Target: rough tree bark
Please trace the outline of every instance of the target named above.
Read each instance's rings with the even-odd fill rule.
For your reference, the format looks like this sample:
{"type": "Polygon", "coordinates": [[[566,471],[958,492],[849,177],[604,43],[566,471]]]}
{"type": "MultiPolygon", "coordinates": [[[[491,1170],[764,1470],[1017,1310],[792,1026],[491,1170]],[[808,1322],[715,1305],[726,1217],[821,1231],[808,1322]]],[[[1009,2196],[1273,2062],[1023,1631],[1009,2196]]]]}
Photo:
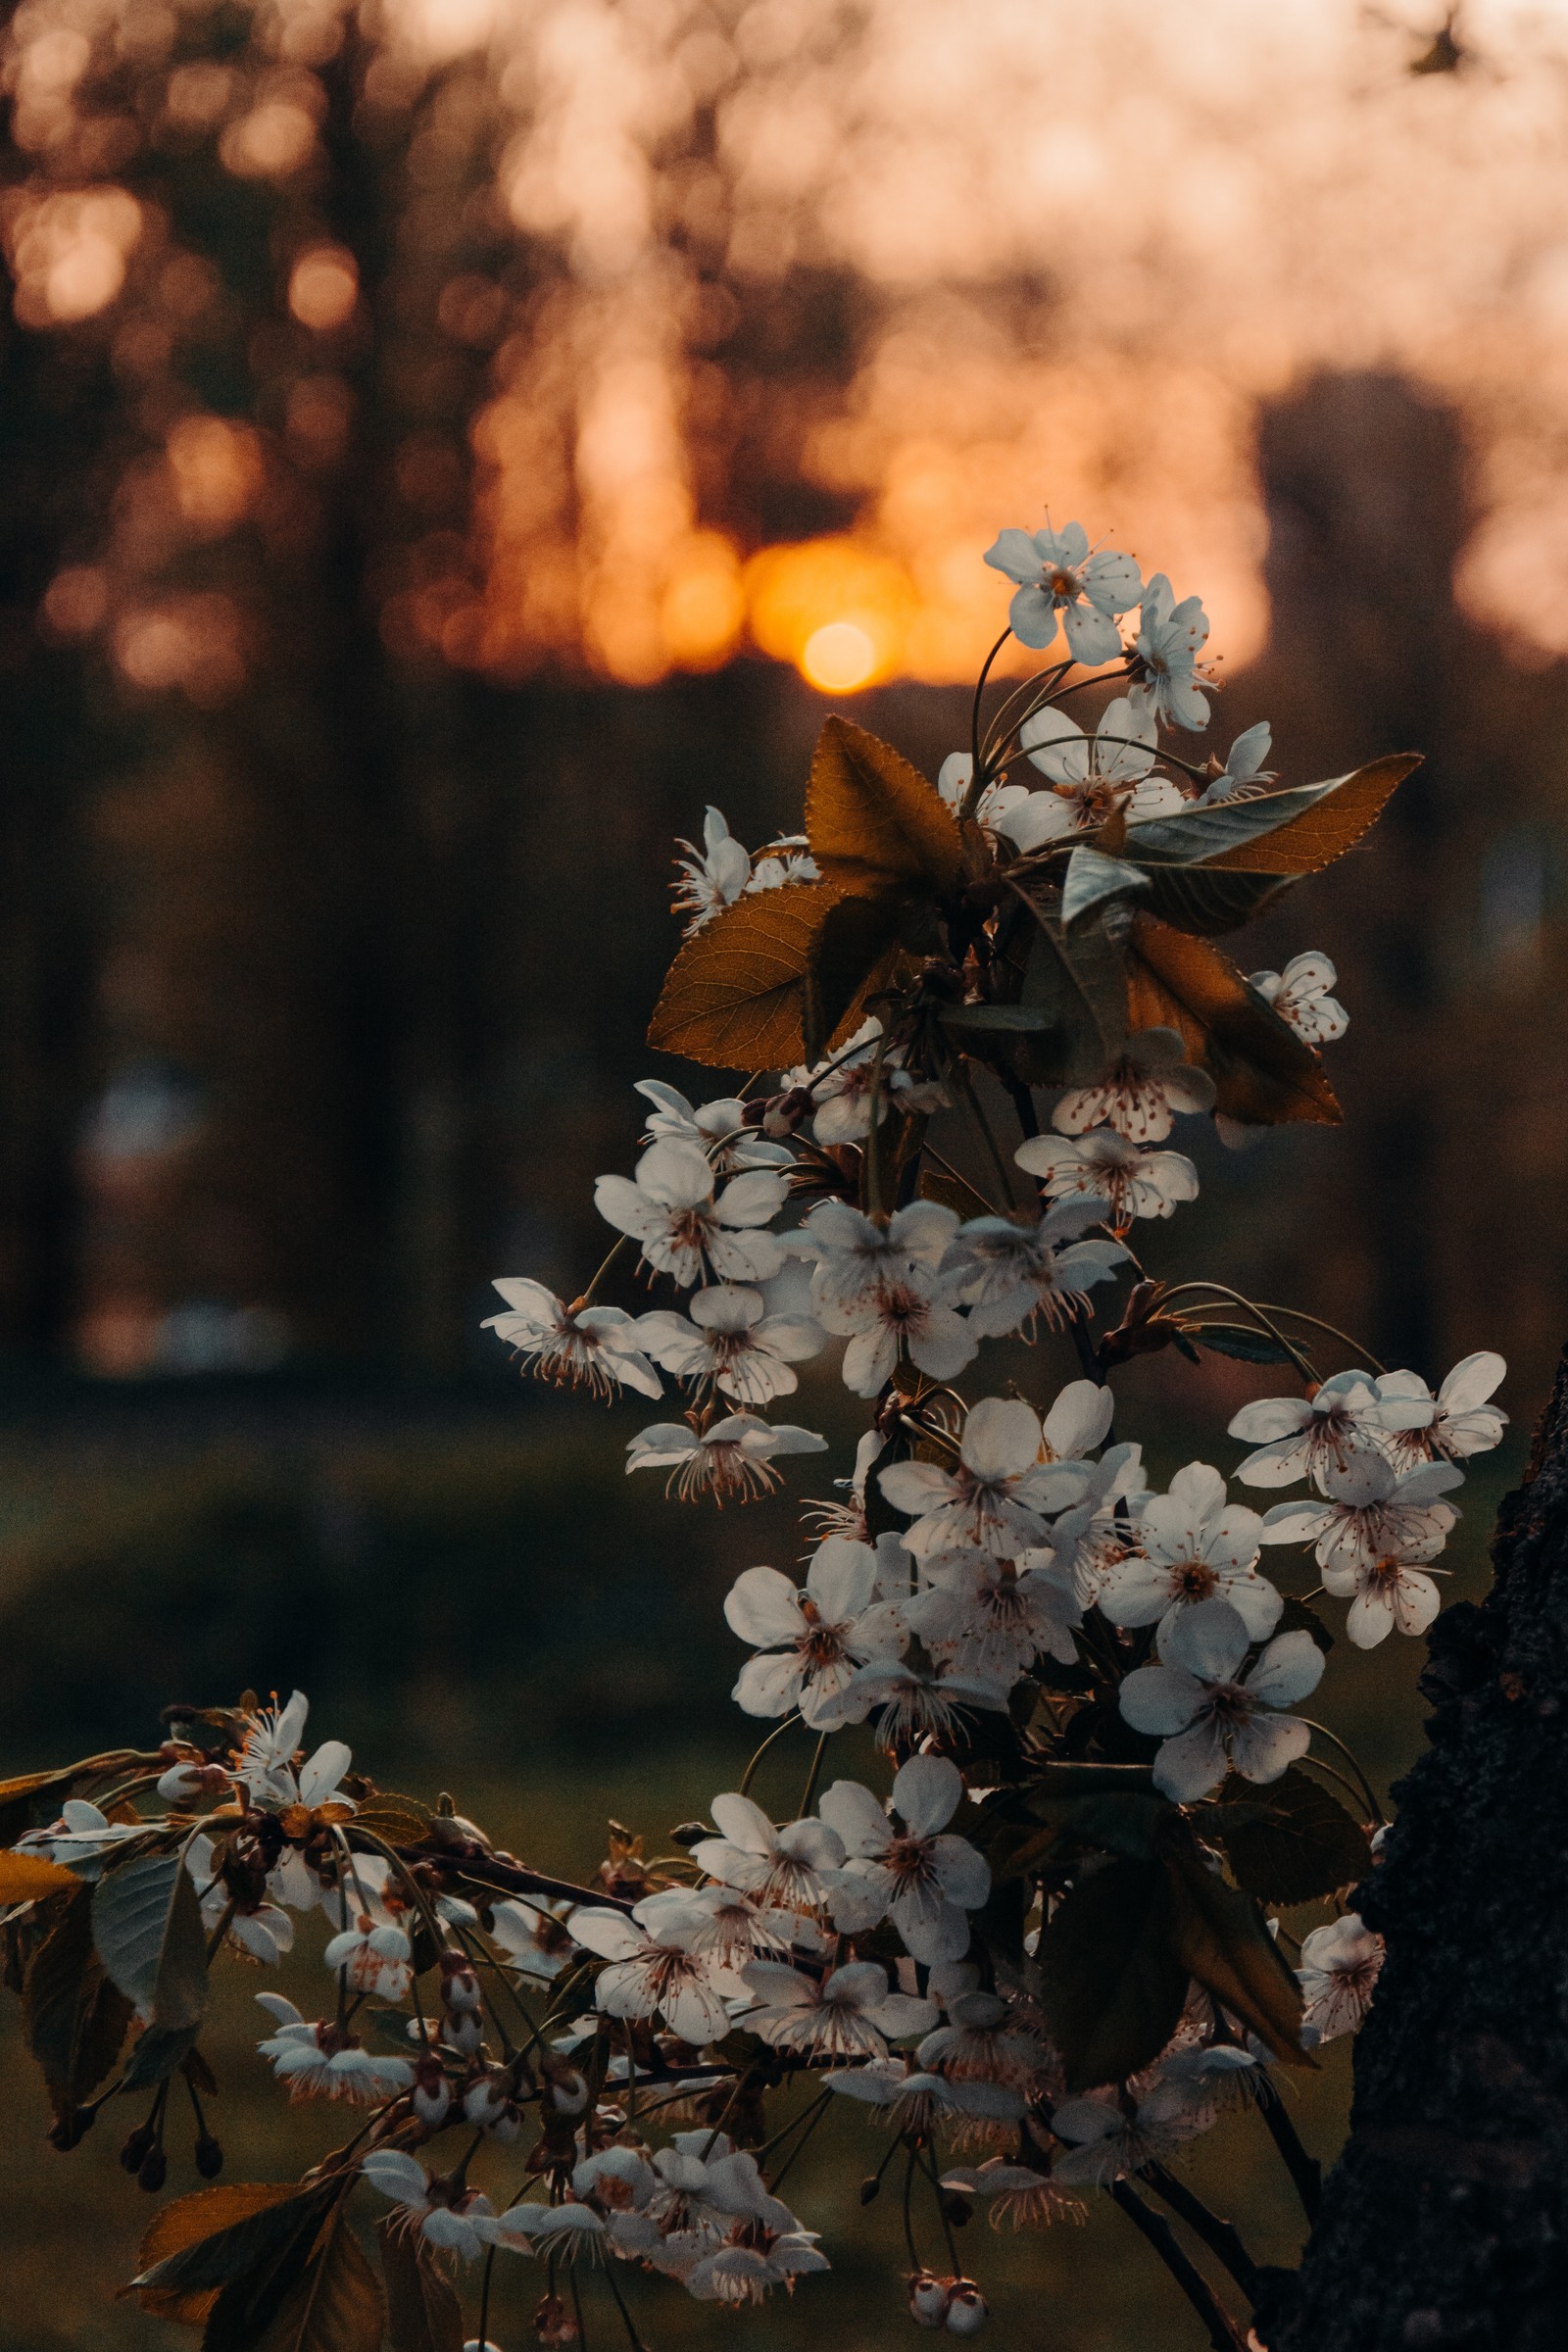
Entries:
{"type": "Polygon", "coordinates": [[[1484,1603],[1453,1606],[1435,1623],[1422,1690],[1434,1705],[1427,1749],[1397,1791],[1398,1818],[1359,1907],[1388,1942],[1385,1971],[1357,2050],[1350,2139],[1331,2177],[1300,2273],[1275,2278],[1256,2331],[1272,2352],[1401,2352],[1459,2344],[1471,2352],[1545,2352],[1568,2341],[1568,1353],[1564,1354],[1522,1487],[1504,1500],[1494,1544],[1494,1584],[1484,1603]]]}

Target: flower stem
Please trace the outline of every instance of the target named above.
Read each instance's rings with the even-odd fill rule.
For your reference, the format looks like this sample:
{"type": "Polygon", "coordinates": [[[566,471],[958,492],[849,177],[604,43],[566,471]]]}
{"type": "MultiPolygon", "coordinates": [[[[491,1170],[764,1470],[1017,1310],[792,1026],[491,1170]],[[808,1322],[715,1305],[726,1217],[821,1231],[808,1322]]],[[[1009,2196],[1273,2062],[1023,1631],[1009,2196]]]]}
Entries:
{"type": "Polygon", "coordinates": [[[1238,2328],[1178,2242],[1168,2223],[1142,2200],[1126,2180],[1118,2180],[1109,2186],[1108,2194],[1140,2231],[1162,2262],[1206,2328],[1213,2352],[1244,2352],[1244,2339],[1238,2328]]]}
{"type": "Polygon", "coordinates": [[[1321,2203],[1321,2166],[1305,2151],[1277,2088],[1267,2083],[1259,2105],[1264,2123],[1287,2168],[1308,2223],[1315,2224],[1321,2203]]]}
{"type": "Polygon", "coordinates": [[[1257,2298],[1258,2271],[1233,2223],[1215,2214],[1194,2191],[1157,2162],[1145,2168],[1144,2176],[1164,2203],[1210,2248],[1248,2298],[1253,2304],[1257,2298]]]}
{"type": "Polygon", "coordinates": [[[755,1752],[741,1781],[738,1793],[744,1796],[749,1793],[751,1784],[761,1761],[771,1746],[802,1719],[797,1711],[792,1711],[763,1740],[755,1752]]]}

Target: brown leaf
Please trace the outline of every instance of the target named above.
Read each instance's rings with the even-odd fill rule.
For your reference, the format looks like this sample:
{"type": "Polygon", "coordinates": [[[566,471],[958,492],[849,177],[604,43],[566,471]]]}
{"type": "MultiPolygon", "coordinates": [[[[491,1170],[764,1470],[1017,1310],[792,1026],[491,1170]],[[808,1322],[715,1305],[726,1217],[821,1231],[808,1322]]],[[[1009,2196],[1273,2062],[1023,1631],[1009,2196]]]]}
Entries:
{"type": "Polygon", "coordinates": [[[1337,1123],[1343,1114],[1318,1055],[1258,995],[1230,961],[1209,943],[1139,911],[1132,917],[1127,936],[1128,1020],[1133,1029],[1164,1026],[1180,1032],[1191,1059],[1206,1066],[1216,1083],[1216,1110],[1227,1116],[1252,1125],[1303,1121],[1337,1123]]]}
{"type": "Polygon", "coordinates": [[[164,2263],[208,2239],[234,2230],[300,2196],[298,2184],[231,2183],[175,2198],[156,2215],[140,2246],[138,2278],[126,2292],[134,2291],[142,2308],[156,2316],[198,2327],[206,2322],[220,2289],[217,2283],[185,2287],[176,2281],[145,2285],[139,2281],[164,2263]]]}
{"type": "Polygon", "coordinates": [[[461,2352],[465,2339],[461,2304],[449,2279],[436,2266],[424,2241],[388,2220],[377,2227],[387,2296],[389,2333],[392,2352],[461,2352]]]}
{"type": "Polygon", "coordinates": [[[7,1849],[0,1852],[0,1906],[6,1906],[78,1888],[82,1882],[71,1871],[39,1854],[7,1849]]]}
{"type": "Polygon", "coordinates": [[[106,1979],[92,1946],[88,1891],[84,1886],[34,1953],[25,1982],[24,2012],[29,2047],[42,2070],[58,2114],[71,2114],[102,2082],[118,2057],[133,2007],[106,1979]]]}
{"type": "Polygon", "coordinates": [[[351,1834],[357,1830],[393,1846],[420,1843],[429,1834],[429,1811],[415,1799],[393,1792],[376,1789],[371,1791],[359,1805],[348,1826],[351,1834]]]}
{"type": "Polygon", "coordinates": [[[889,745],[836,713],[825,720],[814,752],[806,803],[807,838],[825,879],[872,890],[890,881],[922,885],[939,894],[953,889],[965,873],[964,840],[959,825],[932,784],[889,745]]]}
{"type": "MultiPolygon", "coordinates": [[[[649,1028],[650,1045],[713,1067],[748,1070],[784,1068],[806,1057],[808,978],[828,919],[847,898],[865,895],[838,883],[791,885],[742,898],[697,931],[683,946],[670,968],[649,1028]]],[[[858,1026],[860,991],[831,1029],[828,1042],[835,1043],[858,1026]]]]}
{"type": "Polygon", "coordinates": [[[1302,2000],[1299,1984],[1267,1932],[1254,1898],[1208,1872],[1195,1852],[1170,1855],[1165,1866],[1169,1899],[1169,1948],[1182,1967],[1288,2064],[1310,2070],[1317,2062],[1301,2048],[1299,2034],[1302,2000]]]}
{"type": "Polygon", "coordinates": [[[1421,763],[1421,754],[1388,755],[1345,776],[1334,790],[1287,824],[1204,861],[1206,869],[1258,874],[1298,876],[1316,872],[1346,853],[1364,837],[1400,782],[1421,763]]]}
{"type": "Polygon", "coordinates": [[[308,2269],[288,2292],[276,2314],[258,2340],[257,2352],[379,2352],[387,2319],[380,2280],[338,2207],[308,2269]]]}

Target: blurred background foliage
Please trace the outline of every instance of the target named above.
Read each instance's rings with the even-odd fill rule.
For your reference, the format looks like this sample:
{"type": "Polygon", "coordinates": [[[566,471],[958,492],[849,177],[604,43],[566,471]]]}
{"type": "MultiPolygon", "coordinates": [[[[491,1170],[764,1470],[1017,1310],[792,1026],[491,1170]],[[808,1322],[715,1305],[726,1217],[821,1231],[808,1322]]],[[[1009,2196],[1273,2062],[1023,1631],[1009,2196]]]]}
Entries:
{"type": "MultiPolygon", "coordinates": [[[[1003,609],[980,554],[1000,524],[1073,514],[1208,599],[1224,681],[1215,743],[1267,715],[1287,780],[1333,774],[1390,748],[1427,755],[1369,844],[1258,931],[1253,962],[1327,948],[1353,1019],[1331,1063],[1348,1123],[1203,1152],[1203,1198],[1149,1254],[1307,1305],[1434,1376],[1477,1346],[1509,1353],[1508,1408],[1529,1422],[1567,1324],[1567,683],[1568,28],[1554,8],[1338,0],[1103,0],[1092,18],[1055,0],[24,0],[4,8],[0,234],[13,287],[0,344],[0,1748],[11,1765],[146,1734],[160,1703],[300,1682],[381,1780],[441,1783],[542,1859],[590,1868],[608,1804],[657,1832],[734,1779],[746,1748],[717,1598],[737,1568],[800,1549],[792,1501],[718,1519],[674,1511],[619,1468],[632,1421],[519,1389],[479,1326],[497,1273],[533,1272],[570,1293],[601,1253],[590,1179],[632,1155],[645,1018],[675,937],[664,895],[671,842],[714,800],[749,843],[795,821],[811,739],[837,706],[934,766],[967,732],[965,690],[1003,609]]],[[[141,2221],[101,2133],[66,2168],[6,2135],[18,2248],[0,2343],[159,2341],[154,2323],[102,2305],[141,2221]]],[[[1096,2226],[1027,2246],[1086,2347],[1134,2341],[1153,2324],[1096,2226]]],[[[1136,1365],[1128,1396],[1161,1471],[1201,1452],[1258,1375],[1136,1365]]],[[[1341,1667],[1342,1718],[1385,1785],[1417,1737],[1413,1644],[1341,1667]]],[[[241,1986],[230,2032],[240,2138],[289,2128],[258,2108],[241,1986]]],[[[1456,1589],[1480,1590],[1486,1522],[1518,1448],[1469,1496],[1456,1589]]],[[[843,1439],[843,1394],[812,1376],[800,1417],[843,1439]]],[[[1319,2145],[1334,2132],[1340,2061],[1304,2097],[1319,2145]]],[[[1288,2253],[1290,2211],[1249,2177],[1258,2231],[1288,2253]]],[[[780,2345],[817,2324],[815,2294],[761,2323],[780,2345]]]]}

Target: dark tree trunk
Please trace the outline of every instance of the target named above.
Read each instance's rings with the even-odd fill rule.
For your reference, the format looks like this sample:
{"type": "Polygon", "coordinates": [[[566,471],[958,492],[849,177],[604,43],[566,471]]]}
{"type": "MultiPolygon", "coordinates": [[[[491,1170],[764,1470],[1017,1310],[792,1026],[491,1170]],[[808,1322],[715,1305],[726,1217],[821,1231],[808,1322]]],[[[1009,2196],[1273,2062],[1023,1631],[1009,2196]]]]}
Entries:
{"type": "Polygon", "coordinates": [[[1503,1502],[1494,1548],[1495,1583],[1484,1604],[1452,1607],[1434,1626],[1423,1691],[1434,1702],[1429,1747],[1398,1790],[1398,1819],[1362,1903],[1363,1915],[1387,1938],[1388,1961],[1360,2040],[1349,2143],[1330,2178],[1303,2266],[1260,2316],[1259,2333],[1272,2352],[1399,2352],[1411,2347],[1462,2345],[1476,2352],[1545,2352],[1568,2341],[1568,1353],[1563,1356],[1523,1486],[1503,1502]]]}

